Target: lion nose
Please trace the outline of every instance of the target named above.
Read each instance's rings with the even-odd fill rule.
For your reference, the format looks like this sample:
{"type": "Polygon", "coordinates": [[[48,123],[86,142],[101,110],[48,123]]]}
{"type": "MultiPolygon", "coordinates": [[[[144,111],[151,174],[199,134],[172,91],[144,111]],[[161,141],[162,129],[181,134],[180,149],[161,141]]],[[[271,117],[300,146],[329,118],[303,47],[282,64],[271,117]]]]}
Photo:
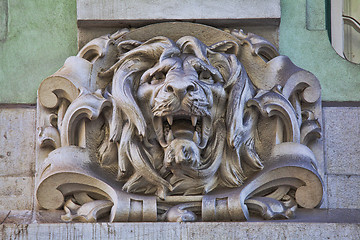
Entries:
{"type": "Polygon", "coordinates": [[[178,80],[169,82],[166,86],[166,91],[174,94],[181,99],[184,98],[187,93],[192,92],[196,90],[195,84],[187,80],[182,79],[178,80]]]}

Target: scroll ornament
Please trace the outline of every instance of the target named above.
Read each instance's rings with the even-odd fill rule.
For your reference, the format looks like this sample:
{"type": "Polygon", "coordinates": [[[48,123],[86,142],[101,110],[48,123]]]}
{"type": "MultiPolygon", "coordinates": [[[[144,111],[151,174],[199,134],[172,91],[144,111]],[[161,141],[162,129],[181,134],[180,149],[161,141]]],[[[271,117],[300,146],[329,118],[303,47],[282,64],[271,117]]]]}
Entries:
{"type": "MultiPolygon", "coordinates": [[[[291,218],[298,207],[309,208],[319,207],[323,197],[323,183],[317,169],[317,160],[313,151],[321,140],[321,104],[319,83],[314,75],[296,66],[285,56],[281,56],[272,44],[255,34],[234,30],[229,34],[216,29],[226,37],[222,41],[202,40],[201,32],[194,36],[152,36],[146,28],[130,31],[124,29],[113,34],[94,39],[82,48],[76,56],[68,58],[61,69],[41,83],[38,92],[38,171],[36,196],[39,207],[45,209],[65,209],[62,220],[91,222],[102,221],[118,222],[139,221],[247,221],[251,214],[259,215],[266,219],[291,218]],[[136,35],[136,31],[143,31],[142,39],[136,35]]],[[[183,22],[158,24],[159,31],[175,26],[182,27],[183,22]]],[[[194,28],[211,28],[191,23],[194,28]]]]}

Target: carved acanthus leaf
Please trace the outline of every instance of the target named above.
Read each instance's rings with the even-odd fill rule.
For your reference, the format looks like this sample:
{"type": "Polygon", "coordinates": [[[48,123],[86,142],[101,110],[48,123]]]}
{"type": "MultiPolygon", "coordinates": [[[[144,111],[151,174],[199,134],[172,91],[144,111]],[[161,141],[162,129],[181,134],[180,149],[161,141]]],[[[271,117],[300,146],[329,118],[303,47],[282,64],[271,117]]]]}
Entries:
{"type": "Polygon", "coordinates": [[[292,95],[297,91],[301,92],[300,93],[301,99],[307,103],[315,103],[320,98],[321,94],[321,88],[319,82],[315,76],[311,73],[303,70],[292,75],[287,81],[282,90],[283,95],[288,99],[292,95]]]}
{"type": "Polygon", "coordinates": [[[313,140],[318,139],[322,137],[320,124],[319,123],[317,120],[307,120],[302,123],[300,131],[301,131],[301,141],[300,141],[302,144],[307,145],[313,140]]]}
{"type": "Polygon", "coordinates": [[[281,201],[276,200],[272,198],[264,197],[254,197],[247,200],[245,202],[249,210],[255,211],[259,213],[260,213],[263,218],[268,220],[273,219],[286,219],[293,218],[295,215],[295,210],[297,209],[297,205],[295,201],[288,196],[287,196],[289,200],[285,203],[281,201]]]}
{"type": "Polygon", "coordinates": [[[61,140],[62,146],[77,145],[75,141],[75,136],[76,132],[75,129],[77,125],[81,119],[87,118],[91,120],[95,120],[100,114],[102,110],[106,107],[110,107],[112,102],[102,97],[99,93],[95,94],[89,93],[83,93],[75,100],[70,104],[67,110],[62,123],[60,127],[61,140]]]}
{"type": "Polygon", "coordinates": [[[176,205],[168,209],[161,219],[161,220],[165,220],[169,222],[192,222],[197,220],[197,217],[194,211],[198,211],[197,212],[201,211],[201,203],[199,202],[189,202],[191,203],[187,203],[176,205]]]}
{"type": "Polygon", "coordinates": [[[80,92],[79,88],[84,88],[88,87],[88,83],[90,78],[91,67],[91,63],[86,60],[79,57],[72,56],[68,58],[65,62],[63,67],[54,74],[44,80],[41,84],[39,88],[38,93],[39,100],[42,105],[47,108],[54,108],[58,106],[61,99],[65,99],[71,102],[75,100],[78,96],[80,92]]]}
{"type": "Polygon", "coordinates": [[[300,143],[300,129],[298,123],[296,114],[294,109],[290,102],[280,93],[276,91],[272,90],[273,91],[259,91],[257,95],[252,99],[247,102],[248,107],[254,106],[260,111],[262,115],[268,117],[277,116],[281,118],[285,126],[285,137],[286,135],[285,142],[293,142],[300,143]]]}
{"type": "Polygon", "coordinates": [[[66,222],[76,221],[85,222],[95,222],[100,218],[105,215],[106,217],[110,211],[113,204],[111,201],[107,200],[95,200],[90,202],[84,203],[84,204],[80,206],[75,203],[70,199],[65,203],[64,207],[65,213],[66,214],[61,216],[61,219],[66,222]]]}
{"type": "Polygon", "coordinates": [[[40,130],[39,139],[38,138],[40,147],[51,147],[55,149],[60,147],[61,146],[60,135],[58,131],[55,127],[49,126],[51,127],[45,127],[45,128],[40,130]]]}
{"type": "Polygon", "coordinates": [[[215,194],[211,194],[204,196],[203,200],[202,217],[204,221],[213,221],[226,219],[234,221],[241,221],[249,219],[249,213],[244,201],[263,192],[267,192],[272,189],[286,185],[293,189],[296,189],[295,199],[297,204],[305,208],[313,208],[321,204],[323,195],[323,190],[322,181],[320,177],[313,166],[314,162],[316,161],[314,156],[310,149],[303,145],[296,143],[282,143],[275,146],[274,150],[271,155],[271,165],[265,166],[263,170],[259,172],[249,179],[239,188],[215,194]]]}
{"type": "Polygon", "coordinates": [[[235,29],[230,33],[240,39],[242,45],[243,44],[247,44],[251,47],[251,54],[260,56],[266,62],[278,56],[279,56],[279,52],[277,50],[275,46],[265,39],[259,36],[252,33],[245,34],[242,30],[235,29]]]}
{"type": "Polygon", "coordinates": [[[129,31],[128,29],[122,29],[118,31],[111,35],[103,36],[95,39],[86,44],[78,53],[77,56],[83,58],[92,63],[96,63],[94,62],[99,58],[104,57],[107,53],[108,55],[109,48],[109,44],[113,44],[116,40],[129,31]]]}

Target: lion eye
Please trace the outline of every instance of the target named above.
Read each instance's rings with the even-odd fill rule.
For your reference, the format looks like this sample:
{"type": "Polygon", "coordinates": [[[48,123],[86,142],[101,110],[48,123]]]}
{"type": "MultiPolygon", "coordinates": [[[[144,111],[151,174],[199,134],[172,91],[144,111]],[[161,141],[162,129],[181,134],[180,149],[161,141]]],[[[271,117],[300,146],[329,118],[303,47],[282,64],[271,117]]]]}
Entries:
{"type": "Polygon", "coordinates": [[[207,71],[204,71],[200,72],[199,77],[200,80],[205,82],[209,84],[213,84],[214,82],[214,81],[210,72],[206,70],[207,71]]]}
{"type": "Polygon", "coordinates": [[[149,82],[150,84],[155,85],[160,83],[164,81],[166,77],[164,73],[162,72],[156,72],[152,77],[149,82]]]}

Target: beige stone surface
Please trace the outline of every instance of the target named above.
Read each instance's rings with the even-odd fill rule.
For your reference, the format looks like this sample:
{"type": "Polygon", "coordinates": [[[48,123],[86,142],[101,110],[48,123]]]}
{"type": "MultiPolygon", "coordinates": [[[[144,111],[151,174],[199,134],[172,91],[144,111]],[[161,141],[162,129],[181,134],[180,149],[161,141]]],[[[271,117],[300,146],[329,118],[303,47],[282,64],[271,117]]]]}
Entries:
{"type": "Polygon", "coordinates": [[[327,165],[327,173],[332,174],[360,175],[360,107],[326,107],[323,109],[325,122],[325,154],[327,165]]]}
{"type": "Polygon", "coordinates": [[[17,108],[8,108],[0,107],[0,176],[34,176],[35,156],[35,107],[27,108],[15,107],[17,108]]]}
{"type": "Polygon", "coordinates": [[[250,1],[244,0],[228,0],[224,1],[220,4],[215,0],[183,1],[170,0],[166,1],[155,0],[151,1],[143,0],[136,1],[96,0],[79,0],[77,3],[77,20],[128,20],[149,19],[153,20],[160,19],[179,19],[183,20],[200,19],[276,19],[280,19],[281,11],[280,4],[280,0],[267,0],[269,1],[257,0],[250,1]]]}
{"type": "Polygon", "coordinates": [[[328,179],[327,183],[328,187],[328,208],[360,208],[360,202],[359,198],[360,194],[360,176],[352,175],[328,175],[328,179]]]}
{"type": "Polygon", "coordinates": [[[34,177],[0,177],[0,210],[31,210],[33,207],[33,203],[34,181],[34,177]]]}
{"type": "Polygon", "coordinates": [[[324,223],[283,223],[273,222],[269,223],[255,222],[251,223],[231,222],[220,222],[218,223],[133,223],[106,223],[84,224],[80,223],[72,224],[6,224],[0,225],[0,238],[5,239],[110,239],[180,239],[184,240],[191,239],[270,239],[360,239],[360,224],[324,223]]]}

